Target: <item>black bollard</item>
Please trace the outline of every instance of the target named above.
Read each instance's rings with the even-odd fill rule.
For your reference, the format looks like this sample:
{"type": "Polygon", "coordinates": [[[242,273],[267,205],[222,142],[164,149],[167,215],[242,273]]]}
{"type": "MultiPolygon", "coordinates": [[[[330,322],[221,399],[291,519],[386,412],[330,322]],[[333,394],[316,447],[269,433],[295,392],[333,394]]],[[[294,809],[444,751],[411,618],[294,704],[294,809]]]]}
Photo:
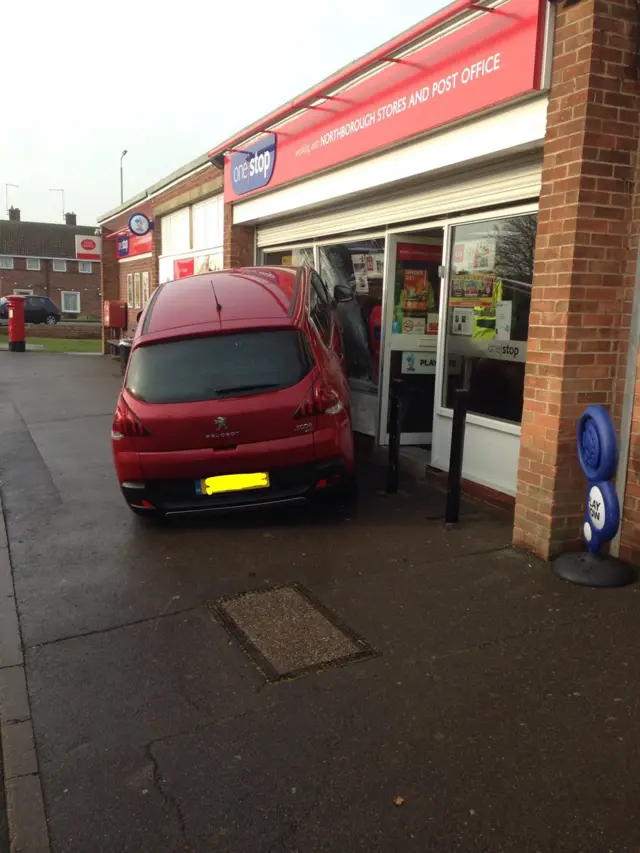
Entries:
{"type": "Polygon", "coordinates": [[[388,422],[389,436],[388,469],[387,476],[386,493],[391,494],[396,493],[398,489],[399,475],[400,438],[401,434],[402,404],[399,393],[399,386],[402,380],[395,380],[391,379],[390,387],[389,424],[388,422]]]}
{"type": "Polygon", "coordinates": [[[449,467],[445,514],[445,524],[456,524],[459,519],[464,442],[465,426],[469,392],[465,389],[457,389],[455,393],[449,467]]]}

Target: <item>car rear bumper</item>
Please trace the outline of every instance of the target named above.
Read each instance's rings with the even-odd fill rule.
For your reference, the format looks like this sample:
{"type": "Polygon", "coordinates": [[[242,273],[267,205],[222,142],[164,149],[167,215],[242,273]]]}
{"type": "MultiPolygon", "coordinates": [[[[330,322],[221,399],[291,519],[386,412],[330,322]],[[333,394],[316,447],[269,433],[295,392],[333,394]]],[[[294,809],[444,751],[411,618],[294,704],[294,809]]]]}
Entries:
{"type": "Polygon", "coordinates": [[[289,504],[304,503],[316,495],[345,483],[351,475],[345,462],[340,459],[276,469],[269,472],[270,488],[223,493],[212,496],[200,496],[196,494],[195,479],[162,479],[141,481],[136,483],[121,483],[122,493],[128,504],[137,510],[168,516],[201,513],[229,512],[289,504]]]}

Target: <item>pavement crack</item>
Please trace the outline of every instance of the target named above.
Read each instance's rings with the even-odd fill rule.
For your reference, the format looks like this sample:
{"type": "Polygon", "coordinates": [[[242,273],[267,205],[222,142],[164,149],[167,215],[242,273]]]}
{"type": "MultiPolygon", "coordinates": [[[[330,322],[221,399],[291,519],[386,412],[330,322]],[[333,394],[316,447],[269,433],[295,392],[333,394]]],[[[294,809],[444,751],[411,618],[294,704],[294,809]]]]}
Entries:
{"type": "Polygon", "coordinates": [[[150,763],[152,768],[152,783],[154,788],[159,794],[168,808],[172,810],[175,816],[182,843],[182,849],[186,851],[194,851],[195,849],[191,844],[188,837],[186,825],[186,819],[178,800],[163,785],[162,776],[157,758],[153,755],[153,742],[147,744],[144,751],[145,757],[150,763]]]}
{"type": "Polygon", "coordinates": [[[170,611],[163,610],[158,614],[126,622],[121,624],[65,636],[27,646],[27,650],[32,650],[55,645],[77,639],[81,639],[102,634],[106,634],[120,630],[145,624],[146,623],[156,623],[161,619],[165,619],[189,613],[204,607],[201,603],[184,608],[170,611]]]}
{"type": "Polygon", "coordinates": [[[560,629],[581,623],[586,623],[590,621],[603,620],[616,614],[606,614],[594,613],[579,616],[574,619],[563,620],[553,624],[546,625],[539,627],[532,627],[524,631],[502,637],[495,638],[479,644],[452,650],[436,655],[431,656],[431,661],[439,661],[453,656],[466,654],[478,651],[498,645],[503,645],[531,636],[544,634],[543,633],[560,629]]]}

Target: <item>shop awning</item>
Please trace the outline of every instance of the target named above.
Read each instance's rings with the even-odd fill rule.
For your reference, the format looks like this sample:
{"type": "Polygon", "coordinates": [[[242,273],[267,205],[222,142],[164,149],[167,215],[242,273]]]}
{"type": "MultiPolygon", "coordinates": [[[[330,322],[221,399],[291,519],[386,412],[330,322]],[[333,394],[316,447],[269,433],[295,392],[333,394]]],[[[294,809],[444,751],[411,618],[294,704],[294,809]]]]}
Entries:
{"type": "Polygon", "coordinates": [[[397,55],[438,27],[466,17],[469,13],[481,11],[492,12],[494,8],[485,4],[485,0],[455,0],[455,2],[417,24],[391,40],[332,75],[294,99],[240,131],[209,151],[209,157],[219,168],[223,166],[222,157],[226,154],[238,151],[238,147],[254,137],[267,132],[275,132],[278,126],[294,115],[303,111],[322,108],[315,102],[331,100],[335,91],[345,86],[350,82],[381,65],[403,61],[397,55]]]}

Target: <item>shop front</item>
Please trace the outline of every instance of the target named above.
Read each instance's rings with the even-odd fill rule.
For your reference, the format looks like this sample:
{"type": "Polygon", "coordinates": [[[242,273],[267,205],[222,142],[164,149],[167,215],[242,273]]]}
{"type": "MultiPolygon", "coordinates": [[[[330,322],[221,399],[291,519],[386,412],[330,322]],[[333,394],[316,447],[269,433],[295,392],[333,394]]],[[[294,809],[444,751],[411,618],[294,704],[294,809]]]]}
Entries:
{"type": "Polygon", "coordinates": [[[270,133],[246,131],[225,147],[225,200],[233,205],[233,224],[255,227],[256,262],[268,264],[309,264],[317,270],[331,293],[338,282],[350,285],[353,300],[339,304],[355,429],[386,445],[391,386],[403,388],[402,443],[435,468],[448,468],[454,391],[462,386],[470,390],[463,476],[505,494],[516,494],[531,290],[547,104],[546,38],[549,25],[547,5],[534,0],[507,0],[486,6],[460,2],[354,66],[351,77],[328,80],[285,113],[260,122],[270,133]]]}
{"type": "Polygon", "coordinates": [[[515,494],[537,217],[535,202],[393,230],[298,246],[260,250],[260,264],[308,264],[315,267],[331,292],[337,283],[349,283],[354,299],[338,305],[343,331],[347,370],[349,375],[354,429],[385,445],[389,439],[387,425],[392,384],[402,389],[403,408],[401,444],[419,449],[425,462],[445,471],[448,465],[454,392],[463,386],[469,390],[469,412],[466,442],[465,477],[506,494],[515,494]]]}

